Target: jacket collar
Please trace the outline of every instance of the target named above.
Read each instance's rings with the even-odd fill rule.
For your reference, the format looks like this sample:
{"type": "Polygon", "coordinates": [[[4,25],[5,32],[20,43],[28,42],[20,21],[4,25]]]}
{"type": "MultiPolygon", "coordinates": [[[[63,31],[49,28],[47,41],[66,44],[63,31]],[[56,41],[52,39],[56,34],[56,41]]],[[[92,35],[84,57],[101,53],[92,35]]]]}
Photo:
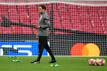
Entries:
{"type": "Polygon", "coordinates": [[[46,13],[47,12],[42,12],[40,13],[41,15],[46,13]]]}

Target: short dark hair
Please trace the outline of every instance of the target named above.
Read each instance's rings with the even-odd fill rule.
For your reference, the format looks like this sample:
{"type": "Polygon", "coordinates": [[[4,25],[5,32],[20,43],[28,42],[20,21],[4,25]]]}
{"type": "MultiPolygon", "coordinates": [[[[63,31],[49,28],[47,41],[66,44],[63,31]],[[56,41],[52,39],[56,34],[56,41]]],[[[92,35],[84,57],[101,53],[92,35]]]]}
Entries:
{"type": "Polygon", "coordinates": [[[38,7],[40,7],[45,10],[46,10],[46,6],[45,5],[41,5],[38,7]]]}

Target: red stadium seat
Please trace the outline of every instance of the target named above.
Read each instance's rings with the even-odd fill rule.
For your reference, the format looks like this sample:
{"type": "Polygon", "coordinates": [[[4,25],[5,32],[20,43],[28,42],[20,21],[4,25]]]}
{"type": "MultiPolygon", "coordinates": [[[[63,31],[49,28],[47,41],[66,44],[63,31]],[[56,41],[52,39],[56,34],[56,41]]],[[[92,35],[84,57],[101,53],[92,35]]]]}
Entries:
{"type": "Polygon", "coordinates": [[[104,26],[107,21],[106,20],[106,16],[105,16],[107,13],[107,11],[105,7],[101,8],[103,7],[88,6],[79,6],[75,5],[63,4],[58,4],[58,8],[56,3],[53,7],[54,7],[54,27],[57,28],[61,28],[62,26],[62,29],[75,29],[87,32],[97,33],[100,34],[105,34],[106,32],[106,26],[104,26]],[[99,18],[102,17],[102,19],[99,18]],[[59,22],[59,27],[58,25],[59,22]]]}
{"type": "Polygon", "coordinates": [[[22,31],[22,27],[14,26],[12,26],[12,33],[15,34],[22,34],[23,32],[22,31]]]}
{"type": "Polygon", "coordinates": [[[22,33],[25,34],[33,34],[33,32],[31,28],[29,28],[23,27],[22,29],[22,33]]]}
{"type": "Polygon", "coordinates": [[[0,27],[0,29],[3,31],[0,31],[0,34],[12,34],[12,28],[10,27],[0,27]]]}
{"type": "Polygon", "coordinates": [[[36,24],[38,23],[38,19],[39,15],[37,8],[38,10],[37,6],[33,5],[29,6],[28,5],[28,10],[30,18],[30,23],[35,25],[36,24]]]}
{"type": "Polygon", "coordinates": [[[9,19],[13,22],[19,22],[20,18],[19,20],[19,17],[16,6],[8,6],[8,11],[9,19]]]}
{"type": "Polygon", "coordinates": [[[18,8],[17,6],[18,10],[20,21],[21,23],[30,24],[31,23],[30,20],[30,16],[26,6],[18,6],[18,8]]]}
{"type": "MultiPolygon", "coordinates": [[[[93,6],[81,6],[68,4],[60,3],[58,4],[52,4],[54,5],[49,4],[45,5],[47,6],[47,11],[50,18],[51,20],[53,17],[53,26],[54,28],[65,29],[72,30],[70,29],[75,29],[87,32],[97,33],[102,34],[106,34],[107,32],[106,26],[107,20],[106,20],[107,18],[106,17],[107,11],[105,6],[102,7],[96,6],[97,7],[93,6]],[[52,7],[54,8],[51,8],[52,7]]],[[[35,27],[38,23],[39,15],[38,9],[38,5],[26,5],[28,6],[24,5],[16,6],[17,5],[10,6],[0,5],[0,16],[7,16],[5,17],[9,18],[12,22],[23,23],[27,25],[35,25],[35,27]]],[[[38,31],[35,29],[33,29],[24,27],[20,27],[12,26],[10,30],[8,31],[10,32],[8,32],[6,28],[2,27],[0,27],[1,29],[5,31],[6,32],[2,32],[4,33],[13,33],[9,31],[14,31],[12,32],[14,33],[21,34],[19,33],[26,34],[33,34],[34,30],[38,31]],[[29,31],[24,31],[24,29],[27,30],[29,31]]],[[[0,22],[2,22],[2,18],[0,17],[0,22]]],[[[23,0],[21,1],[17,1],[19,2],[23,2],[23,0]]]]}

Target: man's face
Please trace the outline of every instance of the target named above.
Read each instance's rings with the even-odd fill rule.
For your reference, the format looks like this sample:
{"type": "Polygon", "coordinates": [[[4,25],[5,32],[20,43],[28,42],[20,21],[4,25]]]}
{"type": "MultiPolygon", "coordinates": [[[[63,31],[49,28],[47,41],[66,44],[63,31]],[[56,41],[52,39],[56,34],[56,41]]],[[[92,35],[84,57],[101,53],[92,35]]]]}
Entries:
{"type": "Polygon", "coordinates": [[[38,9],[40,13],[44,11],[41,7],[38,7],[38,9]]]}

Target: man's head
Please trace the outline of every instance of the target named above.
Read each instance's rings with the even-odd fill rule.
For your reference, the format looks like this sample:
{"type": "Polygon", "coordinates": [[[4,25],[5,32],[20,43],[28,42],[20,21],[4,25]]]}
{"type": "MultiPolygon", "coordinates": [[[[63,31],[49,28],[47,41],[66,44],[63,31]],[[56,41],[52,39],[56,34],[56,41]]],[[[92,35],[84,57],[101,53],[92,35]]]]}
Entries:
{"type": "Polygon", "coordinates": [[[41,13],[46,11],[46,6],[44,5],[40,5],[38,8],[39,12],[41,13]]]}

